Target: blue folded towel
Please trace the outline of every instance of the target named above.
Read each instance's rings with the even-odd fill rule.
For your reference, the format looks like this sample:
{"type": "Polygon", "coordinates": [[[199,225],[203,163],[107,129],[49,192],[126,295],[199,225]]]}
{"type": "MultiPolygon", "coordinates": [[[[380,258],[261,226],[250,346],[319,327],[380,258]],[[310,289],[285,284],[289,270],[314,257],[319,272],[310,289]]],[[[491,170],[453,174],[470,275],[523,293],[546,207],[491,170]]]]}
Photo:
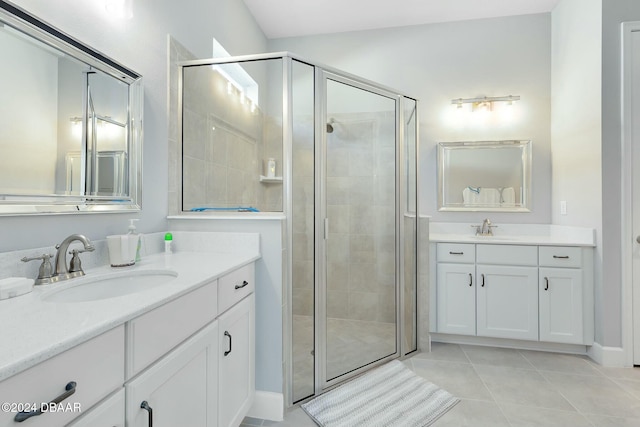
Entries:
{"type": "Polygon", "coordinates": [[[198,207],[192,208],[189,210],[193,212],[214,211],[223,211],[246,212],[259,212],[258,208],[250,207],[198,207]]]}
{"type": "Polygon", "coordinates": [[[474,188],[474,187],[469,186],[468,189],[473,192],[477,194],[479,194],[481,189],[481,187],[474,188]]]}

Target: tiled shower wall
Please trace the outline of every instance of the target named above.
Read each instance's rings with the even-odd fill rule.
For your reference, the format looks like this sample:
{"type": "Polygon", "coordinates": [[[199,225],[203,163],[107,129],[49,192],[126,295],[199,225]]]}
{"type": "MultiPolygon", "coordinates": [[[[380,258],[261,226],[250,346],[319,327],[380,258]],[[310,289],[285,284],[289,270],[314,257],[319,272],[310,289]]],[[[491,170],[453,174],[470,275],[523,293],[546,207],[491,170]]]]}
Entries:
{"type": "MultiPolygon", "coordinates": [[[[369,321],[395,322],[396,310],[395,277],[395,138],[394,118],[381,114],[363,114],[334,115],[334,132],[327,135],[327,211],[330,218],[327,267],[327,317],[369,321]]],[[[302,172],[307,168],[296,168],[296,162],[313,163],[312,148],[303,148],[301,143],[294,151],[294,180],[299,180],[294,186],[294,249],[294,311],[296,315],[313,315],[313,174],[302,172]]]]}
{"type": "MultiPolygon", "coordinates": [[[[264,183],[260,182],[260,175],[265,173],[264,166],[267,158],[272,157],[281,165],[282,141],[282,130],[281,117],[269,117],[259,106],[252,110],[250,101],[241,102],[241,93],[234,87],[230,87],[226,78],[210,66],[186,67],[184,77],[182,154],[183,186],[183,211],[196,207],[252,207],[262,211],[282,211],[282,184],[264,183]]],[[[282,97],[281,91],[274,90],[273,95],[282,97]]]]}
{"type": "Polygon", "coordinates": [[[183,208],[205,207],[257,206],[258,158],[258,145],[261,141],[262,127],[262,115],[257,109],[253,114],[246,105],[233,98],[235,93],[227,94],[227,81],[221,74],[207,66],[186,68],[184,77],[183,126],[183,208]]]}

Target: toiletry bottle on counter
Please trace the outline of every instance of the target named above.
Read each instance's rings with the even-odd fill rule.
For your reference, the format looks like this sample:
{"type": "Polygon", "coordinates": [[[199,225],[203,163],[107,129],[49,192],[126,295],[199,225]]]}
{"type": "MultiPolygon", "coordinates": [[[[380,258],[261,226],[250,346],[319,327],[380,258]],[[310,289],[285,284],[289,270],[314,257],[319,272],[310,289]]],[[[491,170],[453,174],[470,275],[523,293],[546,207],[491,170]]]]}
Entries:
{"type": "Polygon", "coordinates": [[[269,158],[267,164],[267,177],[269,178],[273,178],[275,177],[276,169],[276,162],[274,158],[269,158]]]}
{"type": "Polygon", "coordinates": [[[135,262],[141,262],[141,256],[143,241],[143,235],[138,233],[135,225],[135,221],[139,221],[139,219],[129,219],[130,222],[127,234],[129,235],[138,236],[136,247],[135,262]]]}
{"type": "Polygon", "coordinates": [[[166,233],[164,238],[165,242],[165,254],[171,254],[172,252],[172,243],[173,237],[171,233],[166,233]]]}

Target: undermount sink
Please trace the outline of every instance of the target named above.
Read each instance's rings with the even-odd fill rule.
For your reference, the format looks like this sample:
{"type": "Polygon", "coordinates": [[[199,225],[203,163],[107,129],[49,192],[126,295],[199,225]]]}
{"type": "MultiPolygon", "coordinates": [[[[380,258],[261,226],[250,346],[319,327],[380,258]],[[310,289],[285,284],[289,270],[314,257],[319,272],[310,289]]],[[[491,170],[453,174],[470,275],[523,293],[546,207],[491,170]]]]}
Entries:
{"type": "Polygon", "coordinates": [[[161,286],[174,280],[177,276],[176,272],[169,270],[142,270],[113,273],[93,277],[87,276],[77,279],[72,279],[75,283],[52,285],[56,286],[64,286],[64,288],[51,290],[42,295],[42,300],[49,302],[86,302],[118,297],[140,292],[161,286]]]}

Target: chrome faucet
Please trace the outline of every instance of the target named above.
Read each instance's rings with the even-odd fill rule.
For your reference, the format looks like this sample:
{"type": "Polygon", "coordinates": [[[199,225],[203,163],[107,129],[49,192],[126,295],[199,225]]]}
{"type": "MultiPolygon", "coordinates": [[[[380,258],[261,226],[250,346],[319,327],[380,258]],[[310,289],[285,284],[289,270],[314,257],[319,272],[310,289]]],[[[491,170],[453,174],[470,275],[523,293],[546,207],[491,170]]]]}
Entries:
{"type": "Polygon", "coordinates": [[[35,281],[35,285],[49,284],[85,275],[81,265],[79,254],[85,252],[90,252],[95,249],[90,240],[85,236],[78,234],[72,234],[63,240],[63,242],[55,246],[57,250],[55,257],[54,268],[51,264],[50,259],[54,256],[50,254],[44,254],[37,257],[23,257],[21,261],[26,262],[34,260],[42,260],[38,275],[35,281]],[[69,253],[73,255],[68,267],[66,257],[70,244],[76,241],[82,242],[84,249],[74,249],[69,253]]]}
{"type": "Polygon", "coordinates": [[[63,280],[84,275],[85,274],[80,265],[78,254],[84,252],[89,252],[94,251],[95,248],[89,239],[83,235],[77,234],[72,234],[63,240],[63,242],[56,246],[57,252],[55,256],[55,264],[54,277],[59,278],[56,280],[63,280]],[[68,267],[66,259],[67,252],[70,245],[73,241],[78,241],[82,243],[85,249],[80,250],[74,250],[71,252],[73,256],[71,264],[71,268],[68,267]]]}
{"type": "Polygon", "coordinates": [[[473,226],[474,225],[471,226],[476,228],[476,235],[485,236],[493,236],[493,233],[492,228],[494,228],[498,226],[492,224],[489,218],[485,219],[481,225],[473,226]]]}
{"type": "Polygon", "coordinates": [[[493,234],[491,228],[491,222],[488,218],[484,220],[482,225],[481,232],[482,235],[491,235],[493,234]]]}

